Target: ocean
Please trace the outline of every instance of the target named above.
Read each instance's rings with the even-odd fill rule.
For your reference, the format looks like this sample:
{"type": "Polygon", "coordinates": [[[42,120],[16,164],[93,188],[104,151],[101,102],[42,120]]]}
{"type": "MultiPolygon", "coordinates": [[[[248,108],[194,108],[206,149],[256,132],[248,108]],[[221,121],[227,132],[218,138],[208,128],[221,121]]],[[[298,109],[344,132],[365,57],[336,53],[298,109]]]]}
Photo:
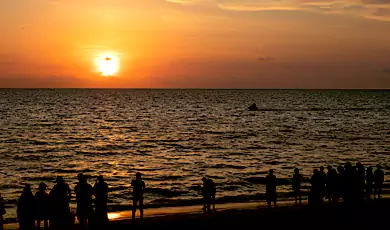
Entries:
{"type": "MultiPolygon", "coordinates": [[[[282,194],[290,191],[289,181],[294,168],[299,168],[305,177],[310,177],[312,170],[321,166],[343,164],[347,161],[362,162],[365,166],[382,164],[387,175],[390,167],[390,91],[336,90],[183,90],[79,89],[1,89],[0,97],[0,193],[9,202],[8,209],[15,210],[16,201],[26,183],[31,184],[34,194],[40,182],[45,182],[52,189],[56,177],[60,175],[74,188],[78,172],[89,176],[89,183],[94,184],[96,175],[103,174],[111,189],[109,196],[111,208],[129,205],[131,197],[131,181],[137,172],[142,172],[147,188],[144,201],[149,207],[200,203],[199,187],[203,176],[208,176],[214,180],[217,186],[217,200],[229,202],[256,199],[265,189],[263,178],[269,169],[275,169],[275,175],[282,180],[277,192],[282,194]],[[248,111],[247,107],[255,102],[260,111],[248,111]]],[[[14,210],[6,215],[11,216],[14,210]]]]}

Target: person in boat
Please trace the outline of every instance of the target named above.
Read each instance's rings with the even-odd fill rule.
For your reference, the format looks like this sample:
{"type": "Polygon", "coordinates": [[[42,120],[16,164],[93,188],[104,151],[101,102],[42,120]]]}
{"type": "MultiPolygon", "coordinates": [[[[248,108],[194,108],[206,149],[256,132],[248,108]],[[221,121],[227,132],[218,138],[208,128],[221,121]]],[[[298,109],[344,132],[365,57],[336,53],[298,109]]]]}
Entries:
{"type": "Polygon", "coordinates": [[[257,111],[258,109],[256,103],[253,103],[252,105],[248,107],[249,111],[257,111]]]}

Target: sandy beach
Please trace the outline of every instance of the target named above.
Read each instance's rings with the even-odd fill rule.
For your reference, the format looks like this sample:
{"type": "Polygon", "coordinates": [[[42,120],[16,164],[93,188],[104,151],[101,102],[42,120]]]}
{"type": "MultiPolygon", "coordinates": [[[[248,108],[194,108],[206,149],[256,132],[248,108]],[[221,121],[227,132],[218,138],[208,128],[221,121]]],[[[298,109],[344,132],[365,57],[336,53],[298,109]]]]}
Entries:
{"type": "MultiPolygon", "coordinates": [[[[235,203],[221,204],[217,206],[217,211],[212,213],[203,214],[200,206],[171,207],[165,208],[153,208],[145,210],[145,218],[142,220],[137,218],[135,221],[131,221],[131,211],[113,212],[109,214],[110,222],[108,226],[100,229],[140,229],[144,228],[151,229],[161,228],[166,229],[205,229],[260,228],[271,227],[276,229],[289,228],[311,229],[315,228],[320,229],[330,228],[335,229],[349,229],[356,228],[361,229],[365,228],[370,229],[382,226],[386,226],[388,209],[390,201],[387,197],[379,202],[369,201],[362,204],[349,207],[342,204],[332,205],[325,204],[322,208],[314,208],[308,207],[305,200],[302,205],[297,205],[290,201],[280,201],[277,208],[268,209],[264,202],[235,203]]],[[[18,229],[18,224],[7,224],[4,229],[18,229]]],[[[77,223],[71,229],[79,229],[77,223]]]]}

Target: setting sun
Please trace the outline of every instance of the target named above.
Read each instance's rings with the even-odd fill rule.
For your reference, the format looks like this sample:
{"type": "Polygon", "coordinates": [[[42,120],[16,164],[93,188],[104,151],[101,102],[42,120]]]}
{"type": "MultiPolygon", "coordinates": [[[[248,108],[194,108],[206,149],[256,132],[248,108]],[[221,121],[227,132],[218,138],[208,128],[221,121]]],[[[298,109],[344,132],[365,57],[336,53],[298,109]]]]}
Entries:
{"type": "Polygon", "coordinates": [[[98,73],[104,76],[112,76],[116,74],[119,70],[119,58],[116,57],[112,55],[100,55],[96,60],[96,64],[98,69],[98,73]]]}

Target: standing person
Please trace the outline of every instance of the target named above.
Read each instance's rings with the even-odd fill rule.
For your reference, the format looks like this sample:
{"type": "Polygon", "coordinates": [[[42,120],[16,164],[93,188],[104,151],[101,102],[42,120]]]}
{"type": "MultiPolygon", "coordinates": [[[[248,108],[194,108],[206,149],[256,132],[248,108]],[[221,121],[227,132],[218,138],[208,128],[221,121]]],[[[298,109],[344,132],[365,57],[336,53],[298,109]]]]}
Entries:
{"type": "Polygon", "coordinates": [[[132,215],[132,219],[135,220],[135,218],[137,207],[138,202],[139,204],[140,214],[140,218],[143,219],[143,195],[145,187],[145,184],[143,180],[142,179],[142,174],[138,172],[136,174],[136,179],[131,182],[131,184],[133,188],[133,200],[132,215]]]}
{"type": "Polygon", "coordinates": [[[99,175],[99,176],[95,184],[93,189],[95,198],[95,206],[96,210],[95,211],[96,215],[96,219],[99,223],[100,224],[107,224],[108,222],[108,216],[107,214],[108,210],[107,206],[108,198],[108,186],[106,182],[104,180],[102,175],[99,175]]]}
{"type": "Polygon", "coordinates": [[[2,197],[0,193],[0,230],[3,230],[4,229],[3,225],[4,219],[3,215],[7,214],[6,213],[5,206],[5,201],[2,197]]]}
{"type": "Polygon", "coordinates": [[[212,179],[209,179],[205,177],[202,178],[203,184],[202,192],[203,198],[203,210],[206,214],[206,212],[211,212],[211,205],[213,205],[213,209],[215,212],[215,200],[216,188],[214,183],[212,179]]]}
{"type": "Polygon", "coordinates": [[[343,201],[345,201],[346,193],[346,184],[347,182],[346,175],[343,165],[342,167],[341,165],[337,167],[338,174],[337,187],[337,197],[343,199],[343,201]]]}
{"type": "Polygon", "coordinates": [[[93,190],[91,185],[87,183],[87,178],[81,173],[79,174],[78,175],[78,182],[74,189],[76,196],[77,208],[77,212],[76,214],[80,224],[84,229],[88,224],[88,223],[93,211],[92,208],[92,200],[93,190]]]}
{"type": "Polygon", "coordinates": [[[326,169],[322,166],[320,167],[318,182],[320,184],[318,184],[320,191],[319,190],[321,198],[322,200],[325,197],[326,193],[327,176],[324,170],[326,169]]]}
{"type": "Polygon", "coordinates": [[[292,182],[292,187],[294,194],[295,200],[295,204],[297,204],[299,199],[299,204],[302,204],[301,195],[301,185],[303,178],[303,176],[299,173],[299,169],[295,167],[292,182]]]}
{"type": "Polygon", "coordinates": [[[313,171],[313,175],[311,176],[310,181],[311,186],[309,198],[309,205],[314,206],[312,207],[317,207],[322,204],[323,201],[322,196],[322,177],[320,174],[318,169],[314,169],[313,171]]]}
{"type": "Polygon", "coordinates": [[[369,166],[366,171],[366,199],[369,200],[371,199],[371,196],[373,192],[374,182],[374,177],[373,170],[372,166],[369,166]]]}
{"type": "Polygon", "coordinates": [[[21,195],[18,200],[17,211],[17,216],[19,220],[19,229],[22,230],[33,230],[34,228],[34,219],[35,205],[33,193],[31,192],[31,188],[29,184],[26,184],[21,195]]]}
{"type": "Polygon", "coordinates": [[[381,164],[380,166],[378,163],[377,168],[374,173],[374,180],[375,184],[374,189],[374,200],[377,194],[377,199],[380,199],[381,197],[382,190],[384,179],[384,173],[382,169],[381,168],[381,164]]]}
{"type": "Polygon", "coordinates": [[[356,163],[356,174],[357,172],[356,179],[356,189],[357,201],[362,202],[364,201],[365,195],[365,169],[362,163],[361,162],[357,162],[359,163],[356,163]]]}
{"type": "Polygon", "coordinates": [[[35,205],[36,215],[37,225],[37,229],[40,229],[40,222],[43,221],[44,223],[44,229],[47,230],[49,227],[48,223],[49,219],[50,208],[49,203],[50,205],[49,195],[46,191],[47,186],[43,181],[39,186],[39,190],[35,195],[35,205]]]}
{"type": "Polygon", "coordinates": [[[54,226],[55,229],[62,228],[62,229],[66,229],[66,224],[68,224],[71,216],[70,215],[69,202],[71,198],[71,191],[68,184],[66,183],[65,182],[62,176],[58,176],[56,180],[57,183],[54,186],[51,191],[49,195],[52,202],[52,210],[51,210],[53,215],[52,218],[54,226]]]}
{"type": "Polygon", "coordinates": [[[336,171],[333,167],[329,165],[327,168],[328,173],[327,174],[327,183],[326,181],[327,194],[329,203],[337,202],[337,193],[336,189],[337,185],[337,176],[338,176],[336,171]]]}
{"type": "Polygon", "coordinates": [[[274,170],[272,169],[270,169],[268,174],[265,179],[266,183],[266,196],[267,200],[268,208],[271,208],[271,202],[275,203],[274,204],[274,207],[276,207],[277,197],[276,191],[277,183],[277,179],[275,175],[273,174],[274,170]]]}

